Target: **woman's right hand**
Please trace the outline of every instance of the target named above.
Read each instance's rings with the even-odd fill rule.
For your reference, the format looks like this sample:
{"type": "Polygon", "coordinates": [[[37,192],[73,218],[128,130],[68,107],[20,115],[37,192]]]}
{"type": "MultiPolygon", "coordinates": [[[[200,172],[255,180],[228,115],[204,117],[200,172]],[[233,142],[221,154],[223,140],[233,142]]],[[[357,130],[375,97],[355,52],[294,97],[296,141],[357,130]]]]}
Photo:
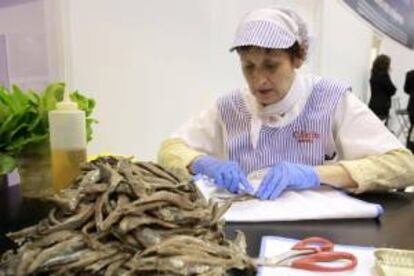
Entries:
{"type": "Polygon", "coordinates": [[[193,161],[190,167],[192,172],[196,174],[202,174],[212,178],[217,186],[225,188],[233,193],[238,193],[241,191],[252,194],[254,190],[250,183],[249,183],[245,174],[236,162],[232,161],[220,160],[210,156],[201,156],[193,161]]]}

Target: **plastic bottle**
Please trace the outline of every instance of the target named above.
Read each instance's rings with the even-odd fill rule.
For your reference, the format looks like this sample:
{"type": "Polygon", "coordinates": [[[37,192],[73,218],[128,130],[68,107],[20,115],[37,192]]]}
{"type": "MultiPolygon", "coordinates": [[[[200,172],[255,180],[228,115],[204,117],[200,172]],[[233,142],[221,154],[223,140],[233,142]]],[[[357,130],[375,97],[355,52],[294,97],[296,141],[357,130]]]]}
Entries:
{"type": "Polygon", "coordinates": [[[52,161],[52,185],[55,192],[58,192],[71,184],[75,177],[79,175],[80,171],[80,164],[86,161],[86,144],[85,111],[79,110],[76,103],[71,101],[67,92],[64,93],[64,101],[57,103],[57,109],[49,112],[50,141],[52,161]]]}

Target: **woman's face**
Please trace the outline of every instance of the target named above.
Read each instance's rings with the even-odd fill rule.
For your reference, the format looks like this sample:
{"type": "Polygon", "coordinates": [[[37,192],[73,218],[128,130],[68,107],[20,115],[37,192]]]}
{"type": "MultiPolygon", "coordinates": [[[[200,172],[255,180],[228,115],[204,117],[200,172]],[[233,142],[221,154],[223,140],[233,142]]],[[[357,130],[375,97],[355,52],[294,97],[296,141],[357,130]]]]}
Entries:
{"type": "Polygon", "coordinates": [[[303,60],[296,57],[292,59],[288,52],[281,50],[267,50],[263,48],[251,47],[251,48],[239,50],[239,54],[243,73],[246,80],[251,91],[256,98],[258,102],[265,106],[271,104],[279,102],[286,95],[290,88],[294,79],[295,73],[295,68],[299,68],[302,64],[303,60]]]}

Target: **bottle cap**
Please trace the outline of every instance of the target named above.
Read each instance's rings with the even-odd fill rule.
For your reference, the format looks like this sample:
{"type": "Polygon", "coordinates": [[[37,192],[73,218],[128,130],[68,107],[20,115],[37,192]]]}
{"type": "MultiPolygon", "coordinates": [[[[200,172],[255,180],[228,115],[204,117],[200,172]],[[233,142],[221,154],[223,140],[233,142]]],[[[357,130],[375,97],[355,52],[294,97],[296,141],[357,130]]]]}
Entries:
{"type": "Polygon", "coordinates": [[[70,100],[69,93],[65,91],[64,94],[64,99],[56,104],[56,108],[59,110],[78,110],[78,107],[77,103],[70,100]]]}

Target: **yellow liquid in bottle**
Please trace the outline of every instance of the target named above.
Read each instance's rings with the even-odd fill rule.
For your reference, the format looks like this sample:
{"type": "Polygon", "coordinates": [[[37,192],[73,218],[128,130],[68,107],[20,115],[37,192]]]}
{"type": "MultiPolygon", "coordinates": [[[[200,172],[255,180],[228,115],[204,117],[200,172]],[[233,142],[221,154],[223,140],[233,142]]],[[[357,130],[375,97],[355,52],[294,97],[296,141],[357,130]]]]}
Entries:
{"type": "Polygon", "coordinates": [[[67,150],[63,149],[52,149],[52,183],[54,191],[58,192],[62,189],[69,187],[72,182],[80,173],[80,168],[79,166],[81,163],[86,161],[86,150],[84,149],[67,150]]]}

